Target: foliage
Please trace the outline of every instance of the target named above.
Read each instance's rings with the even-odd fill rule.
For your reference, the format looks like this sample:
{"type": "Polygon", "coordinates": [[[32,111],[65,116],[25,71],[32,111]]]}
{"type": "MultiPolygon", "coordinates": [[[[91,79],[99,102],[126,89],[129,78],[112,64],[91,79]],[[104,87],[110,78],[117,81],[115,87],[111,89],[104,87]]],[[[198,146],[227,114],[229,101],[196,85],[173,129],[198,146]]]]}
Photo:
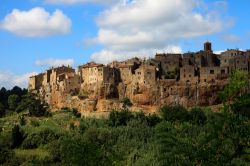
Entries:
{"type": "Polygon", "coordinates": [[[173,106],[171,107],[166,105],[160,108],[161,117],[162,116],[164,120],[169,121],[179,121],[184,122],[182,121],[187,121],[189,120],[189,116],[188,112],[184,107],[180,105],[173,106]]]}
{"type": "Polygon", "coordinates": [[[132,113],[128,110],[126,109],[124,109],[120,111],[113,110],[110,114],[109,117],[109,124],[112,126],[114,126],[127,125],[127,123],[130,119],[134,118],[133,117],[132,113]]]}
{"type": "MultiPolygon", "coordinates": [[[[146,165],[249,165],[250,159],[250,125],[247,111],[249,106],[250,96],[245,94],[235,96],[231,105],[232,112],[221,112],[217,113],[201,108],[194,108],[188,111],[182,106],[163,106],[160,110],[160,117],[156,114],[146,115],[142,112],[130,112],[127,105],[124,109],[116,111],[112,111],[108,119],[77,118],[77,110],[73,110],[69,109],[52,113],[53,116],[42,116],[36,117],[32,116],[28,116],[31,108],[35,108],[34,103],[40,105],[38,111],[46,109],[45,105],[34,96],[30,94],[21,94],[21,100],[18,105],[20,113],[10,115],[6,114],[0,121],[0,125],[2,129],[0,133],[0,165],[133,165],[137,166],[146,165]],[[19,125],[12,125],[24,120],[30,122],[20,127],[19,125]],[[67,127],[71,124],[75,127],[71,130],[67,127]]],[[[0,98],[5,98],[6,101],[11,94],[10,91],[2,89],[0,92],[0,98]]],[[[2,101],[4,108],[8,109],[8,106],[2,101]]],[[[15,94],[21,89],[15,88],[15,94]]]]}
{"type": "Polygon", "coordinates": [[[227,106],[226,109],[228,108],[230,111],[231,107],[231,106],[235,100],[236,97],[240,95],[241,91],[248,85],[248,81],[247,74],[244,72],[238,70],[234,70],[236,71],[233,71],[230,77],[230,79],[229,83],[224,89],[224,90],[218,93],[225,106],[227,106]],[[225,104],[226,102],[227,104],[227,105],[225,104]]]}
{"type": "Polygon", "coordinates": [[[34,127],[36,127],[40,126],[39,121],[35,119],[31,119],[30,121],[30,125],[34,127]]]}
{"type": "Polygon", "coordinates": [[[26,120],[24,116],[22,115],[20,116],[19,117],[19,124],[22,126],[26,124],[26,120]]]}
{"type": "Polygon", "coordinates": [[[19,96],[15,94],[12,95],[11,94],[8,98],[8,103],[10,111],[11,110],[15,110],[18,104],[18,103],[20,100],[19,96]]]}
{"type": "Polygon", "coordinates": [[[54,161],[59,161],[64,165],[98,165],[100,157],[100,147],[95,143],[90,142],[85,140],[85,139],[80,136],[76,136],[74,137],[70,136],[67,136],[60,138],[58,142],[54,142],[52,145],[50,150],[54,161]]]}
{"type": "Polygon", "coordinates": [[[21,130],[19,126],[20,125],[16,125],[12,128],[11,139],[11,147],[14,148],[19,147],[22,143],[24,139],[24,134],[21,130]]]}
{"type": "Polygon", "coordinates": [[[196,107],[192,109],[191,110],[189,114],[189,118],[191,123],[199,125],[204,125],[207,119],[206,115],[205,114],[201,108],[196,107]]]}
{"type": "Polygon", "coordinates": [[[5,109],[4,105],[0,102],[0,118],[4,116],[5,114],[5,109]]]}
{"type": "Polygon", "coordinates": [[[48,143],[58,139],[59,137],[60,136],[53,131],[53,130],[46,128],[38,132],[32,133],[27,136],[27,138],[25,138],[22,144],[22,147],[25,149],[32,149],[37,148],[42,145],[48,144],[48,143]]]}
{"type": "Polygon", "coordinates": [[[81,116],[81,112],[80,114],[76,108],[73,108],[72,111],[73,115],[77,118],[80,118],[81,116]]]}
{"type": "Polygon", "coordinates": [[[133,105],[131,101],[128,97],[126,97],[122,100],[123,106],[122,105],[123,109],[127,109],[127,108],[132,106],[133,105]]]}
{"type": "Polygon", "coordinates": [[[244,94],[241,96],[236,98],[234,103],[232,105],[232,111],[237,114],[245,116],[249,118],[250,118],[250,94],[244,94]]]}

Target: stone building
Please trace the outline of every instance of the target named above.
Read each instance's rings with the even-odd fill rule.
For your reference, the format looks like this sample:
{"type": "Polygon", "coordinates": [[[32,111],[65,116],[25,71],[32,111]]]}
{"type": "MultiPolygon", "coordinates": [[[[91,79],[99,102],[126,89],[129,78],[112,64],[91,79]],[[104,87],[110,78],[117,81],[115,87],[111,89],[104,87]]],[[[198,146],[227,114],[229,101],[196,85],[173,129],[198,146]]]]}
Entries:
{"type": "Polygon", "coordinates": [[[80,89],[80,76],[75,73],[64,73],[59,75],[58,74],[57,81],[57,82],[59,86],[59,91],[67,93],[72,93],[76,94],[79,93],[80,89]]]}
{"type": "Polygon", "coordinates": [[[231,49],[221,53],[221,67],[227,67],[230,74],[232,71],[238,69],[238,70],[248,72],[249,70],[249,56],[247,56],[247,53],[239,50],[237,49],[231,49]]]}
{"type": "Polygon", "coordinates": [[[181,60],[181,54],[156,54],[155,57],[155,61],[159,62],[161,67],[163,71],[163,74],[167,74],[169,72],[173,72],[179,68],[181,60]]]}
{"type": "Polygon", "coordinates": [[[44,73],[40,73],[42,74],[35,75],[30,77],[29,80],[28,89],[32,91],[35,90],[39,90],[39,89],[42,85],[44,77],[44,73]]]}
{"type": "Polygon", "coordinates": [[[200,83],[214,83],[218,80],[222,78],[227,78],[228,76],[228,69],[225,67],[221,67],[214,66],[210,67],[204,67],[200,68],[200,83]]]}
{"type": "Polygon", "coordinates": [[[135,72],[134,79],[132,79],[140,85],[146,86],[150,86],[155,85],[156,79],[156,67],[151,65],[146,64],[142,64],[139,68],[135,70],[135,72]]]}
{"type": "Polygon", "coordinates": [[[196,52],[190,52],[182,54],[156,54],[155,57],[147,60],[136,58],[129,59],[121,62],[115,61],[106,65],[91,62],[78,67],[77,73],[73,68],[63,66],[56,68],[51,68],[38,75],[30,77],[29,84],[29,92],[38,93],[41,98],[57,108],[68,107],[72,107],[76,106],[79,110],[84,111],[87,109],[91,111],[98,109],[101,103],[111,103],[111,100],[116,103],[128,96],[135,105],[142,105],[181,104],[188,106],[192,106],[195,104],[214,104],[218,102],[217,91],[223,89],[228,82],[229,74],[236,69],[243,71],[249,72],[249,64],[250,50],[242,51],[235,49],[228,50],[218,55],[213,53],[211,42],[205,42],[203,50],[196,52]]]}
{"type": "Polygon", "coordinates": [[[197,70],[194,65],[187,65],[183,66],[180,70],[180,83],[185,84],[193,84],[198,83],[198,74],[197,70]]]}
{"type": "Polygon", "coordinates": [[[93,94],[93,96],[101,96],[106,95],[106,90],[117,85],[120,79],[120,75],[117,68],[112,68],[108,66],[104,66],[103,64],[99,64],[92,62],[78,67],[78,74],[80,77],[81,87],[81,91],[85,93],[85,92],[89,94],[93,94]]]}

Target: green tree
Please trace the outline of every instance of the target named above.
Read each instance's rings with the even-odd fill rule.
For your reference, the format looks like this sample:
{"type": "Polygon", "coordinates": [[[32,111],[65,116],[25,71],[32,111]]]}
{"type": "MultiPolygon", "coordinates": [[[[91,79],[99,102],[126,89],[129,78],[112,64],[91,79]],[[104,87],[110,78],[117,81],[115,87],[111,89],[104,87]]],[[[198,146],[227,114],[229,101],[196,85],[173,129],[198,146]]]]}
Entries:
{"type": "Polygon", "coordinates": [[[14,111],[17,107],[18,103],[20,100],[19,96],[15,94],[12,94],[14,95],[10,95],[8,98],[8,101],[9,109],[14,111]]]}
{"type": "Polygon", "coordinates": [[[34,95],[32,94],[28,94],[24,96],[22,100],[19,104],[17,108],[16,107],[16,112],[28,111],[30,115],[31,116],[35,116],[39,117],[48,115],[47,109],[47,105],[44,103],[34,95]]]}
{"type": "Polygon", "coordinates": [[[225,87],[223,91],[219,92],[219,96],[223,102],[224,104],[225,109],[231,111],[231,106],[235,101],[235,100],[241,93],[244,88],[246,88],[249,83],[248,84],[248,80],[247,73],[238,70],[234,70],[230,77],[229,84],[225,87]]]}
{"type": "Polygon", "coordinates": [[[4,116],[5,114],[5,109],[4,105],[0,102],[0,118],[4,116]]]}

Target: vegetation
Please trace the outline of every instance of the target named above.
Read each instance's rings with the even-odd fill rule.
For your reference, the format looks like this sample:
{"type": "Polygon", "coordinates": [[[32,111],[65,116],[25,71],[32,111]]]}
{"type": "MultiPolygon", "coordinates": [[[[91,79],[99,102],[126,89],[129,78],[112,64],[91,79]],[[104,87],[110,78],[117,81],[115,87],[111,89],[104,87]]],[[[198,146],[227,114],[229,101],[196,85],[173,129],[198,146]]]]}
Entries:
{"type": "MultiPolygon", "coordinates": [[[[70,109],[66,108],[53,113],[49,117],[46,109],[46,105],[39,101],[36,97],[26,93],[19,95],[20,101],[16,100],[18,103],[9,102],[8,97],[14,94],[4,90],[4,96],[1,89],[1,97],[2,109],[5,112],[0,120],[0,165],[109,165],[144,165],[223,165],[250,165],[250,126],[249,117],[250,95],[243,93],[242,88],[245,88],[241,83],[242,87],[232,93],[227,88],[219,94],[230,96],[230,102],[224,97],[225,109],[220,112],[213,112],[208,108],[195,108],[188,110],[180,105],[174,106],[164,106],[159,110],[160,114],[146,115],[142,112],[131,112],[128,107],[132,104],[129,99],[123,99],[123,108],[120,110],[113,110],[108,119],[93,119],[80,117],[76,109],[70,109]],[[9,104],[13,104],[10,109],[9,104]]],[[[230,86],[234,85],[235,81],[232,81],[230,86]]]]}

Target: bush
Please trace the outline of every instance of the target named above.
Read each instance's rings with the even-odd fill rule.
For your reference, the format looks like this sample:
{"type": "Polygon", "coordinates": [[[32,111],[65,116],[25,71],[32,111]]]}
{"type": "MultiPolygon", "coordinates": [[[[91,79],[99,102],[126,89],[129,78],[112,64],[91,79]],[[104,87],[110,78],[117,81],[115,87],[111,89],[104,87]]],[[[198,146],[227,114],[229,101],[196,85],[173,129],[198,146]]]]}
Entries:
{"type": "Polygon", "coordinates": [[[202,110],[201,108],[193,108],[190,113],[190,117],[189,115],[190,121],[191,123],[199,125],[204,125],[206,122],[207,118],[205,114],[202,110]]]}
{"type": "Polygon", "coordinates": [[[153,127],[159,123],[161,122],[161,120],[159,116],[155,114],[147,116],[146,115],[146,119],[148,126],[153,127]]]}
{"type": "Polygon", "coordinates": [[[129,98],[127,97],[126,97],[122,100],[123,106],[122,105],[123,109],[127,109],[127,107],[131,107],[133,105],[129,98]]]}
{"type": "Polygon", "coordinates": [[[164,105],[166,106],[163,106],[160,110],[160,112],[164,120],[169,121],[179,121],[183,122],[184,121],[188,121],[189,117],[188,111],[182,106],[181,105],[173,106],[172,107],[168,106],[164,105]]]}
{"type": "Polygon", "coordinates": [[[26,121],[24,116],[22,115],[20,116],[19,117],[19,124],[22,126],[26,124],[26,121]]]}
{"type": "Polygon", "coordinates": [[[113,110],[110,114],[109,119],[109,124],[112,126],[118,126],[127,125],[127,122],[131,120],[134,116],[133,115],[129,110],[125,109],[124,109],[120,111],[113,110]]]}
{"type": "Polygon", "coordinates": [[[22,147],[26,149],[32,149],[37,148],[41,145],[43,145],[48,144],[48,143],[58,139],[59,137],[60,136],[53,131],[53,130],[46,128],[36,133],[29,134],[27,138],[23,141],[22,147]]]}
{"type": "Polygon", "coordinates": [[[22,132],[19,126],[20,125],[15,125],[12,129],[11,136],[11,147],[14,148],[19,147],[22,143],[24,139],[24,135],[23,130],[22,132]]]}
{"type": "MultiPolygon", "coordinates": [[[[50,152],[52,156],[53,160],[59,163],[59,165],[87,165],[85,166],[99,165],[101,157],[101,151],[99,146],[95,143],[90,142],[82,137],[80,136],[73,136],[75,137],[70,136],[66,136],[61,138],[57,141],[52,143],[53,144],[49,146],[50,148],[50,152]]],[[[111,165],[111,162],[110,164],[107,165],[111,165]]]]}
{"type": "Polygon", "coordinates": [[[30,125],[34,127],[39,127],[40,126],[39,121],[35,119],[31,119],[30,121],[30,125]]]}
{"type": "Polygon", "coordinates": [[[4,116],[5,114],[5,109],[4,105],[0,102],[0,118],[4,116]]]}
{"type": "Polygon", "coordinates": [[[80,114],[76,108],[73,108],[72,110],[73,114],[76,118],[80,118],[81,116],[81,112],[80,114]]]}
{"type": "Polygon", "coordinates": [[[238,97],[237,96],[236,101],[233,105],[232,103],[232,110],[235,114],[239,114],[244,116],[250,118],[250,94],[245,94],[240,97],[238,97]]]}

